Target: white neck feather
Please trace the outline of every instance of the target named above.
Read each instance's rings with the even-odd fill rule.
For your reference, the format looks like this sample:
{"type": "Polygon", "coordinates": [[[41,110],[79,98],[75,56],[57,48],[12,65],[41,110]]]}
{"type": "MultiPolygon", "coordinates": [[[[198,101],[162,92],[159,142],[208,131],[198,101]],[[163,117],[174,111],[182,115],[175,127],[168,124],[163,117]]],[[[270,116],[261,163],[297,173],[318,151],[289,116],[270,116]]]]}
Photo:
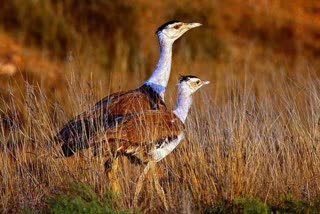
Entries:
{"type": "Polygon", "coordinates": [[[178,96],[177,101],[176,108],[173,112],[184,124],[185,122],[185,121],[187,117],[189,111],[192,104],[192,96],[188,93],[186,93],[178,92],[178,96]]]}
{"type": "Polygon", "coordinates": [[[172,49],[173,41],[164,38],[160,35],[158,35],[159,42],[160,48],[160,57],[155,69],[151,76],[145,83],[146,84],[152,87],[162,98],[164,101],[164,95],[170,75],[172,58],[172,49]]]}

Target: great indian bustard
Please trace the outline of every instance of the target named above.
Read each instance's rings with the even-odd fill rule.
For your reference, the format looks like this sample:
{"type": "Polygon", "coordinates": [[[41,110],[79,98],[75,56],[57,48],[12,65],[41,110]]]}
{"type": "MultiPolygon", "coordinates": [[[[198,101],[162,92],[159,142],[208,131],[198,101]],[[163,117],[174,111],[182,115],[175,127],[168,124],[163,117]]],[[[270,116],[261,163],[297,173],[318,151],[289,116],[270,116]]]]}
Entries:
{"type": "MultiPolygon", "coordinates": [[[[142,163],[147,164],[142,174],[139,178],[136,189],[135,198],[135,202],[136,204],[145,177],[149,169],[154,173],[154,164],[161,160],[174,150],[184,137],[184,123],[186,119],[192,103],[192,94],[204,85],[208,84],[208,81],[203,81],[195,76],[189,75],[187,76],[181,76],[179,80],[177,102],[176,107],[174,111],[147,110],[143,112],[130,114],[116,118],[114,126],[108,128],[102,133],[96,136],[94,141],[101,143],[106,150],[106,154],[110,155],[107,162],[107,166],[112,167],[112,162],[117,159],[118,156],[123,155],[137,159],[142,163]]],[[[154,180],[156,189],[161,198],[164,203],[166,208],[168,208],[163,190],[156,176],[154,180]]]]}
{"type": "Polygon", "coordinates": [[[170,75],[172,56],[172,46],[174,42],[186,32],[191,29],[202,25],[198,23],[185,23],[178,21],[171,21],[160,26],[156,32],[160,47],[160,57],[155,69],[149,79],[148,79],[137,89],[115,93],[108,96],[99,101],[91,108],[80,114],[65,124],[55,137],[55,141],[63,143],[62,148],[64,156],[71,156],[76,152],[84,148],[88,148],[89,144],[88,139],[95,135],[101,125],[103,126],[114,123],[114,120],[120,115],[148,110],[160,110],[164,111],[167,109],[164,100],[164,95],[170,75]]]}

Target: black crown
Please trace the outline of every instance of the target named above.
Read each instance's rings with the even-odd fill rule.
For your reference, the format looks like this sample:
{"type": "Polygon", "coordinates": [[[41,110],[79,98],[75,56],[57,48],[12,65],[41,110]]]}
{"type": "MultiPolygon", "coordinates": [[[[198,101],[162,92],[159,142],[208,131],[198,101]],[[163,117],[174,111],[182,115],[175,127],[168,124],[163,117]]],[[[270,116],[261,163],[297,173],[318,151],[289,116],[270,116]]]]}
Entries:
{"type": "Polygon", "coordinates": [[[162,25],[157,29],[156,34],[161,31],[165,28],[167,28],[165,27],[171,24],[181,22],[176,20],[172,20],[170,21],[169,21],[165,23],[162,25]]]}
{"type": "Polygon", "coordinates": [[[192,75],[188,75],[182,76],[182,74],[179,78],[179,83],[181,83],[181,82],[190,80],[192,78],[199,78],[196,76],[192,75]]]}

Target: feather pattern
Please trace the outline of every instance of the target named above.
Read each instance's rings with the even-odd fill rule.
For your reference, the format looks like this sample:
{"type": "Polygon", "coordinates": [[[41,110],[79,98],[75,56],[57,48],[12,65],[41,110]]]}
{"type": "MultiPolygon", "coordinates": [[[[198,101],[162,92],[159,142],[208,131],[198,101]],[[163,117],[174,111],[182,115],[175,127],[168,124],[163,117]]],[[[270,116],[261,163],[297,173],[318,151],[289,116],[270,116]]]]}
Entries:
{"type": "Polygon", "coordinates": [[[168,112],[154,111],[150,110],[137,114],[127,115],[119,120],[114,127],[110,127],[104,132],[96,137],[90,142],[107,142],[103,145],[108,147],[112,152],[116,152],[128,156],[133,156],[137,158],[142,162],[147,162],[151,160],[155,160],[159,161],[172,151],[179,143],[183,137],[184,125],[178,117],[174,113],[167,111],[168,112]]]}
{"type": "Polygon", "coordinates": [[[111,95],[101,100],[93,106],[93,107],[77,116],[64,125],[55,138],[56,141],[64,143],[62,147],[65,156],[70,156],[79,150],[84,149],[89,147],[89,139],[91,138],[102,128],[113,126],[117,119],[123,115],[148,110],[155,110],[166,111],[167,108],[161,97],[148,85],[143,85],[137,89],[124,92],[119,92],[111,95]]]}

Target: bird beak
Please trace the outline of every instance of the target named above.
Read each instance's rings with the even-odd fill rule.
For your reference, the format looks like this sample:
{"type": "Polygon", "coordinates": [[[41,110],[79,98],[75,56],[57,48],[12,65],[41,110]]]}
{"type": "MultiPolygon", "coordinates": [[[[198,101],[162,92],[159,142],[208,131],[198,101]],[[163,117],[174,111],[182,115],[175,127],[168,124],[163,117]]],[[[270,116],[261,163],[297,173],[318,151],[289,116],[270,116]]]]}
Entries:
{"type": "Polygon", "coordinates": [[[206,85],[210,83],[210,81],[203,81],[203,85],[206,85]]]}
{"type": "Polygon", "coordinates": [[[187,28],[189,29],[201,26],[203,24],[197,23],[187,23],[187,28]]]}

